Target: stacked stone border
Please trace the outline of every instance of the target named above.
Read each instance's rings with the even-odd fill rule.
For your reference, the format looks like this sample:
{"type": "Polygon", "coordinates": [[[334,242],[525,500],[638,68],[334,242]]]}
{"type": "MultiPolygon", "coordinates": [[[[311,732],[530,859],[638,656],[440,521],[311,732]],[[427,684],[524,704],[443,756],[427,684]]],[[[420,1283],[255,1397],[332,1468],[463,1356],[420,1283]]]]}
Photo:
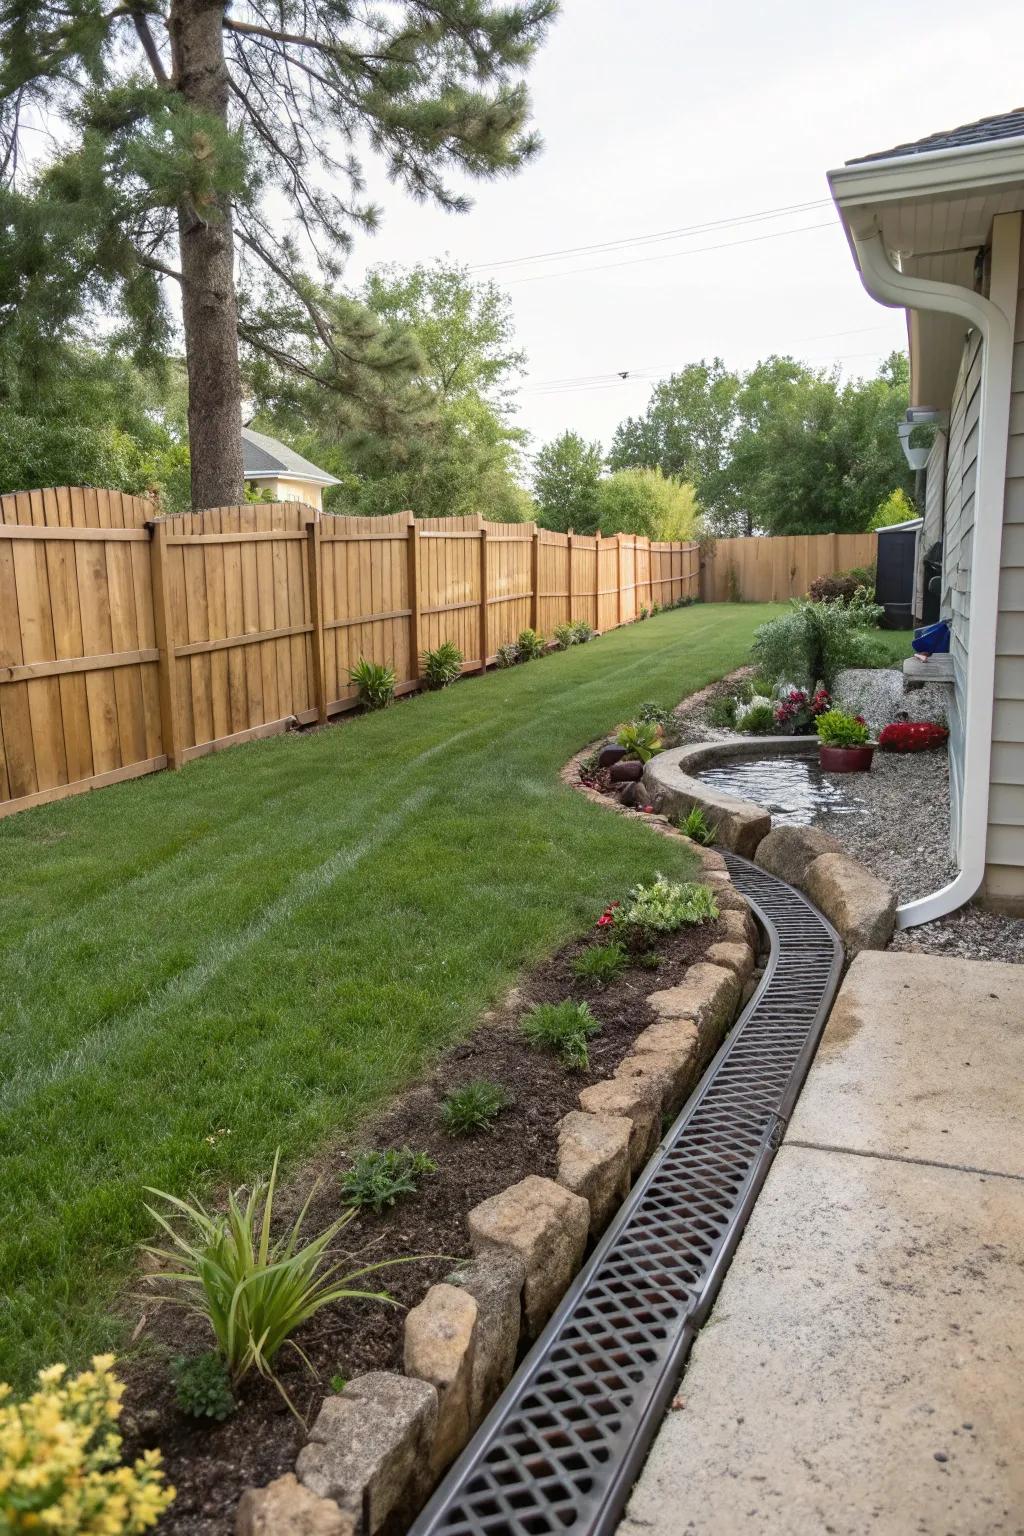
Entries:
{"type": "MultiPolygon", "coordinates": [[[[749,904],[731,883],[722,855],[684,840],[702,862],[702,877],[715,888],[725,933],[675,987],[654,991],[645,999],[658,1021],[642,1031],[612,1077],[583,1089],[578,1105],[559,1121],[556,1178],[531,1175],[475,1206],[467,1216],[473,1258],[430,1289],[405,1319],[404,1373],[368,1372],[325,1401],[290,1474],[244,1493],[237,1510],[236,1536],[395,1536],[407,1527],[455,1457],[471,1439],[513,1375],[522,1352],[537,1337],[660,1141],[664,1120],[675,1118],[759,981],[761,937],[749,904]]],[[[664,816],[646,819],[667,837],[683,838],[664,816]]]]}

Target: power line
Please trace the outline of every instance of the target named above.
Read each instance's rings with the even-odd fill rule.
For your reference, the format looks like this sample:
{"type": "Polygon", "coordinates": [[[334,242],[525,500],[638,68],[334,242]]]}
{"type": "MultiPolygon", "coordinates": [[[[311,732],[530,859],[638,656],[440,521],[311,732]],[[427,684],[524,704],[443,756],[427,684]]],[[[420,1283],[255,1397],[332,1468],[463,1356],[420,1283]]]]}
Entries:
{"type": "Polygon", "coordinates": [[[751,237],[745,239],[660,254],[653,256],[631,258],[625,261],[539,274],[510,280],[504,283],[506,287],[574,275],[585,275],[622,267],[735,248],[753,243],[758,243],[828,228],[839,228],[837,221],[833,219],[818,224],[751,237]]]}
{"type": "Polygon", "coordinates": [[[646,244],[708,232],[714,229],[750,223],[796,213],[808,212],[829,204],[830,200],[826,198],[783,206],[648,234],[518,256],[470,265],[469,271],[483,271],[498,267],[516,266],[526,263],[646,244]]]}

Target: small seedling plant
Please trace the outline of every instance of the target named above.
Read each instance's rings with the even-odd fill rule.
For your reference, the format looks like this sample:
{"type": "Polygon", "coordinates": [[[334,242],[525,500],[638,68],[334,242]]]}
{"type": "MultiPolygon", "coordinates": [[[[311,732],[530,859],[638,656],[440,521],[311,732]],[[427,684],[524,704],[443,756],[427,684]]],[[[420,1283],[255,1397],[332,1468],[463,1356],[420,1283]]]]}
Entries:
{"type": "Polygon", "coordinates": [[[614,940],[607,944],[590,946],[572,960],[572,970],[579,980],[601,987],[606,986],[619,977],[629,964],[629,957],[624,945],[614,940]]]}
{"type": "Polygon", "coordinates": [[[394,1205],[399,1198],[415,1194],[423,1178],[437,1172],[437,1165],[428,1154],[405,1147],[398,1149],[374,1150],[363,1152],[356,1157],[352,1168],[341,1177],[341,1189],[347,1203],[353,1207],[366,1207],[378,1213],[394,1205]]]}
{"type": "Polygon", "coordinates": [[[704,846],[712,846],[717,839],[717,827],[709,824],[701,807],[694,805],[690,810],[686,817],[679,825],[682,832],[692,840],[704,846]]]}
{"type": "Polygon", "coordinates": [[[626,749],[626,758],[644,763],[663,749],[662,731],[659,725],[650,721],[637,720],[621,725],[615,738],[618,744],[626,749]]]}
{"type": "Polygon", "coordinates": [[[209,1419],[223,1423],[238,1407],[231,1386],[230,1375],[222,1357],[213,1350],[193,1357],[177,1357],[172,1365],[172,1377],[177,1405],[182,1412],[195,1419],[209,1419]]]}
{"type": "Polygon", "coordinates": [[[652,884],[636,886],[626,900],[613,910],[613,925],[629,946],[642,949],[652,948],[659,936],[674,932],[685,925],[695,925],[716,919],[720,912],[711,888],[696,882],[672,882],[660,873],[652,884]]]}
{"type": "Polygon", "coordinates": [[[565,1066],[587,1071],[589,1065],[588,1040],[602,1030],[602,1024],[594,1016],[586,1002],[576,1003],[567,1000],[557,1004],[545,1003],[537,1005],[521,1019],[521,1028],[528,1042],[535,1047],[555,1051],[565,1066]]]}
{"type": "Polygon", "coordinates": [[[349,673],[350,681],[355,685],[360,700],[368,710],[379,710],[385,708],[393,702],[396,684],[396,673],[392,667],[372,662],[361,657],[349,673]]]}
{"type": "Polygon", "coordinates": [[[512,1103],[512,1094],[501,1084],[482,1079],[471,1082],[449,1093],[440,1104],[441,1123],[446,1132],[453,1137],[491,1130],[499,1114],[512,1103]]]}

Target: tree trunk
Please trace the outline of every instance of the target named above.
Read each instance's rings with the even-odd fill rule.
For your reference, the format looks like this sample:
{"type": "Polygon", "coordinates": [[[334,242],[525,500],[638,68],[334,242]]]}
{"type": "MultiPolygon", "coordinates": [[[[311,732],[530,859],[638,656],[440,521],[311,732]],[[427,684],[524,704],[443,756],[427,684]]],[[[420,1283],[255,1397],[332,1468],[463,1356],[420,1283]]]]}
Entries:
{"type": "MultiPolygon", "coordinates": [[[[241,436],[241,384],[238,354],[238,322],[234,272],[234,244],[231,203],[226,199],[198,210],[190,204],[178,210],[183,321],[189,393],[188,413],[192,499],[195,509],[240,503],[244,497],[241,436]]],[[[172,51],[174,85],[190,104],[227,122],[229,87],[223,44],[224,0],[172,0],[168,25],[172,51]]]]}

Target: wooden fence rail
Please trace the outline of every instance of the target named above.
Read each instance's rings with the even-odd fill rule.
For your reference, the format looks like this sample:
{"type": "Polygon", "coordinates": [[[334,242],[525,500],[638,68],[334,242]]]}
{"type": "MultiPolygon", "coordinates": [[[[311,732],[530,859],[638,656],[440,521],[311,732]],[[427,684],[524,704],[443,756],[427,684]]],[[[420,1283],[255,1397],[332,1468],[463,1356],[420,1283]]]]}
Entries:
{"type": "MultiPolygon", "coordinates": [[[[349,673],[360,656],[395,668],[398,694],[418,688],[424,651],[451,640],[463,654],[465,671],[482,669],[528,625],[549,636],[558,623],[583,620],[601,632],[632,621],[642,609],[700,595],[701,563],[697,544],[652,542],[638,535],[582,536],[472,518],[414,519],[410,512],[379,518],[332,517],[295,503],[245,505],[161,518],[152,502],[101,490],[63,488],[0,497],[0,816],[170,766],[299,724],[327,720],[358,703],[349,673]]],[[[849,555],[840,540],[839,563],[862,563],[866,554],[849,555]]],[[[719,594],[721,556],[715,559],[712,598],[719,594]]]]}

